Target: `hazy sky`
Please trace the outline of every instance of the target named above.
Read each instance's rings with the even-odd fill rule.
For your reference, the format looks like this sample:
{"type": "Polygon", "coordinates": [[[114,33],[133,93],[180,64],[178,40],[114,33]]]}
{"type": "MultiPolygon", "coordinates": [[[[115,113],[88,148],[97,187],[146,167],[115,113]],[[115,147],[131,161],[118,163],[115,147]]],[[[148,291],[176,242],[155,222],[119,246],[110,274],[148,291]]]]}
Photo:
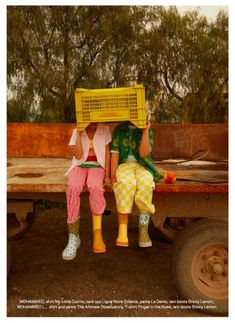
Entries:
{"type": "Polygon", "coordinates": [[[225,10],[223,11],[228,12],[228,6],[177,6],[178,9],[180,13],[184,13],[185,11],[199,9],[199,12],[206,16],[209,19],[214,19],[217,15],[220,10],[225,10]]]}

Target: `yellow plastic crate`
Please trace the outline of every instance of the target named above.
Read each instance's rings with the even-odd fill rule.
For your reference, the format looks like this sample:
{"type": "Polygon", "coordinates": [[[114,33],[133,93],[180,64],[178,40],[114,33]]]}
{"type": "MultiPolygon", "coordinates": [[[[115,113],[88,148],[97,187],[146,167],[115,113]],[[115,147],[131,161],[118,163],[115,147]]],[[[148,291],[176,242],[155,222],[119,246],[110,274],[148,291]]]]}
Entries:
{"type": "Polygon", "coordinates": [[[130,121],[139,128],[145,128],[146,124],[146,113],[145,90],[143,85],[137,85],[133,87],[120,88],[104,89],[93,89],[89,90],[81,88],[75,89],[75,101],[77,125],[78,130],[82,131],[91,122],[102,122],[125,121],[130,121]]]}

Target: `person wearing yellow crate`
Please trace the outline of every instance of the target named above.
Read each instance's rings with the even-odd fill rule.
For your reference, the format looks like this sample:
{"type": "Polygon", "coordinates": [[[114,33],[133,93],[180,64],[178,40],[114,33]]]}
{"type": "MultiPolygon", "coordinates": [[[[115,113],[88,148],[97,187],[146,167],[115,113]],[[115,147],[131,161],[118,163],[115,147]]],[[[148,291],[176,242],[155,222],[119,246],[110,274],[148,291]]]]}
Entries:
{"type": "Polygon", "coordinates": [[[151,124],[148,120],[146,128],[142,129],[137,128],[130,122],[124,122],[117,126],[114,130],[112,138],[111,151],[111,178],[115,195],[118,214],[118,235],[116,242],[116,246],[129,247],[128,234],[128,217],[132,210],[134,201],[140,212],[139,221],[139,247],[149,247],[153,245],[148,233],[148,227],[151,214],[155,213],[155,208],[152,202],[153,190],[157,181],[163,178],[154,165],[150,155],[153,143],[153,132],[151,128],[151,124]]]}
{"type": "Polygon", "coordinates": [[[72,164],[66,174],[68,177],[68,181],[66,193],[67,201],[67,206],[68,242],[62,253],[62,258],[65,260],[71,260],[75,258],[77,250],[81,242],[79,234],[80,218],[80,195],[86,183],[89,193],[89,201],[92,214],[93,226],[93,251],[96,253],[101,253],[106,252],[106,247],[102,235],[102,215],[105,209],[106,204],[104,196],[104,190],[103,185],[111,185],[110,172],[110,155],[109,144],[111,141],[111,136],[109,128],[99,123],[92,122],[88,125],[85,130],[81,132],[74,128],[69,144],[72,148],[74,157],[73,156],[72,164]]]}

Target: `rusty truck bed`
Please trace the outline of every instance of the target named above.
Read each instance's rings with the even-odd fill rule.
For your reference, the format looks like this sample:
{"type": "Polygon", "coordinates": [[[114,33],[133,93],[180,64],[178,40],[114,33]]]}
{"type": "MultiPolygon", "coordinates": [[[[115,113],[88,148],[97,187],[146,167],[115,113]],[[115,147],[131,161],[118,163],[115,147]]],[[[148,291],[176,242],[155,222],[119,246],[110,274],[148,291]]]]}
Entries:
{"type": "MultiPolygon", "coordinates": [[[[177,179],[174,184],[166,184],[163,178],[155,187],[153,197],[155,212],[151,217],[154,227],[158,229],[165,238],[174,243],[172,260],[173,276],[180,294],[186,299],[212,299],[216,305],[219,313],[227,313],[227,292],[228,280],[227,271],[228,255],[227,232],[228,210],[228,131],[227,124],[212,125],[157,125],[153,126],[154,136],[154,144],[151,157],[156,161],[156,167],[164,174],[167,170],[176,172],[177,179]],[[222,269],[219,274],[217,268],[222,269]]],[[[28,231],[32,224],[37,210],[36,205],[40,199],[64,202],[66,198],[67,179],[64,175],[71,164],[71,150],[67,145],[75,124],[8,124],[7,129],[8,158],[7,162],[8,237],[15,239],[21,237],[28,231]]],[[[106,212],[116,214],[116,207],[115,198],[111,188],[106,188],[106,212]]],[[[85,205],[89,204],[87,190],[84,189],[82,200],[85,205]]],[[[137,208],[133,207],[132,214],[139,215],[137,208]]],[[[114,125],[110,125],[111,131],[114,125]]]]}
{"type": "MultiPolygon", "coordinates": [[[[7,189],[9,198],[16,194],[25,193],[33,193],[37,194],[41,193],[64,193],[66,189],[66,178],[64,175],[70,165],[72,156],[68,144],[72,131],[76,126],[76,124],[50,124],[40,123],[36,124],[24,123],[8,123],[7,128],[7,154],[8,158],[7,169],[7,189]]],[[[155,192],[188,192],[223,193],[228,191],[228,169],[226,161],[228,157],[228,128],[227,124],[223,124],[171,125],[163,124],[153,126],[154,136],[154,145],[152,153],[153,159],[159,161],[165,160],[168,158],[180,158],[187,159],[202,149],[206,152],[205,159],[215,162],[213,165],[198,167],[186,166],[170,162],[158,162],[156,165],[158,169],[164,173],[167,170],[174,170],[177,176],[177,180],[175,184],[165,184],[163,180],[156,185],[155,192]]],[[[111,133],[115,125],[110,124],[111,133]]]]}
{"type": "MultiPolygon", "coordinates": [[[[71,160],[66,158],[8,158],[7,167],[7,190],[11,197],[16,193],[45,193],[64,193],[66,190],[66,184],[67,180],[64,174],[71,165],[71,160]]],[[[168,170],[172,170],[176,173],[177,181],[173,184],[165,184],[163,180],[156,184],[155,191],[158,192],[194,192],[217,193],[226,193],[228,190],[228,173],[227,164],[225,163],[214,163],[213,165],[205,166],[184,166],[180,164],[172,163],[159,163],[155,165],[163,174],[168,170]]]]}

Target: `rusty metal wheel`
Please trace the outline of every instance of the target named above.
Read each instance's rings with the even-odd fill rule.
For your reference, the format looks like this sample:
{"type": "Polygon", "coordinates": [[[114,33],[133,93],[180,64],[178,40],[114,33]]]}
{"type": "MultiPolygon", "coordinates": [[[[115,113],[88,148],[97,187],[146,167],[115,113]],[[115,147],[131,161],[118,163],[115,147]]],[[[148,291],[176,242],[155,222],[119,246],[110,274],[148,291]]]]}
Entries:
{"type": "Polygon", "coordinates": [[[226,315],[228,312],[228,238],[227,223],[219,220],[205,219],[201,219],[187,226],[177,237],[174,243],[172,261],[172,269],[176,285],[182,297],[187,300],[199,302],[199,309],[205,312],[217,315],[226,315]]]}
{"type": "Polygon", "coordinates": [[[35,219],[36,212],[35,211],[35,204],[33,200],[13,200],[9,199],[7,202],[7,233],[8,239],[14,240],[17,239],[22,238],[29,230],[33,224],[35,219]]]}
{"type": "Polygon", "coordinates": [[[19,239],[25,236],[25,234],[29,231],[33,224],[35,220],[35,212],[28,212],[24,220],[20,222],[17,218],[17,216],[13,213],[8,213],[7,223],[8,225],[8,236],[9,240],[14,240],[19,239]]]}
{"type": "Polygon", "coordinates": [[[220,244],[210,244],[202,248],[194,257],[192,263],[191,270],[192,278],[196,287],[205,295],[210,298],[222,299],[227,297],[228,291],[228,252],[227,245],[222,243],[220,244]]]}
{"type": "Polygon", "coordinates": [[[10,241],[7,240],[7,274],[8,274],[11,268],[12,262],[12,250],[10,241]]]}
{"type": "Polygon", "coordinates": [[[201,218],[182,217],[167,217],[165,220],[164,225],[161,227],[159,229],[161,233],[162,238],[166,241],[169,242],[173,242],[176,238],[179,233],[186,228],[185,227],[201,218]]]}

